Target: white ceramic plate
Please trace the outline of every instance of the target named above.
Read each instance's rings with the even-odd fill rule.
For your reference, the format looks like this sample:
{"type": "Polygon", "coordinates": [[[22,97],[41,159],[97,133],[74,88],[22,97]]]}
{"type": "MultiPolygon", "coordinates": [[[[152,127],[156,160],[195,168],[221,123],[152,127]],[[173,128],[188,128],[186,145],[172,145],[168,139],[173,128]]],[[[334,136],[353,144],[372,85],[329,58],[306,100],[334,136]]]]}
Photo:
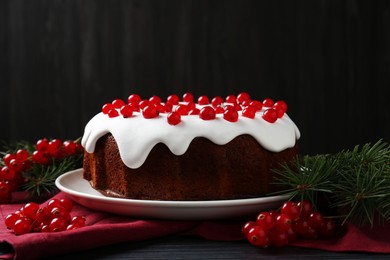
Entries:
{"type": "Polygon", "coordinates": [[[58,177],[55,183],[58,188],[69,196],[78,203],[86,207],[91,209],[135,217],[148,218],[174,219],[193,220],[207,219],[230,218],[256,214],[264,210],[269,210],[278,208],[287,198],[287,196],[277,196],[247,199],[225,200],[201,201],[168,201],[146,200],[140,200],[106,197],[99,192],[92,188],[89,182],[82,178],[82,168],[65,173],[58,177]]]}

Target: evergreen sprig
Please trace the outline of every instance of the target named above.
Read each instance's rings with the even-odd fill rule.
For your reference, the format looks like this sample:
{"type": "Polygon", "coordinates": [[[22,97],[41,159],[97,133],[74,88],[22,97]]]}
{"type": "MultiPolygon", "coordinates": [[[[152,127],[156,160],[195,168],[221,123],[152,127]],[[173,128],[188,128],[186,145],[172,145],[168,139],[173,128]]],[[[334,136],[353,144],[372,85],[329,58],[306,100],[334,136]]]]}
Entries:
{"type": "Polygon", "coordinates": [[[21,188],[31,193],[30,194],[34,197],[39,197],[43,195],[50,195],[55,194],[58,190],[55,184],[55,180],[62,174],[68,171],[76,169],[82,167],[82,154],[74,154],[76,155],[69,156],[60,160],[52,159],[52,163],[49,165],[44,165],[36,164],[32,166],[32,169],[27,172],[24,172],[23,175],[28,181],[21,188]]]}
{"type": "Polygon", "coordinates": [[[283,165],[282,169],[277,171],[276,183],[290,187],[280,193],[284,194],[289,194],[292,199],[308,199],[316,204],[318,196],[329,198],[329,206],[336,209],[340,218],[342,218],[342,223],[349,221],[360,226],[368,223],[372,226],[377,222],[382,222],[390,219],[390,145],[380,140],[372,145],[369,143],[362,146],[357,145],[351,150],[345,150],[335,154],[308,156],[301,158],[297,158],[293,165],[283,165]]]}

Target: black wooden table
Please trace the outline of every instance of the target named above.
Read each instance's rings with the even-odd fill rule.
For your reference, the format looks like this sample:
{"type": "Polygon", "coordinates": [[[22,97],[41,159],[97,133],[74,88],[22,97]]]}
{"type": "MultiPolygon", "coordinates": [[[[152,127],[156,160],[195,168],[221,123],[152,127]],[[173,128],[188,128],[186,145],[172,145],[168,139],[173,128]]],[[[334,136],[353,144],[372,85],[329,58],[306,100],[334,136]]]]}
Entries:
{"type": "Polygon", "coordinates": [[[264,259],[268,258],[285,259],[390,259],[390,254],[379,254],[348,252],[330,252],[321,250],[292,247],[272,248],[262,249],[252,246],[245,241],[231,242],[211,241],[196,237],[171,236],[139,242],[117,244],[86,251],[68,254],[54,257],[57,259],[152,259],[264,259]]]}

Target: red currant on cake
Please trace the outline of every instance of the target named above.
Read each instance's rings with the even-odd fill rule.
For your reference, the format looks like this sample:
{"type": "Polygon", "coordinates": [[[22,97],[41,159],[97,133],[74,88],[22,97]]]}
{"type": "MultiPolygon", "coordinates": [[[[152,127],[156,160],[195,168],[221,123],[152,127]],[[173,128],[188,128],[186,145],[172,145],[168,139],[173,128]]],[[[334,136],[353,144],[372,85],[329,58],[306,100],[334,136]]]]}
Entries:
{"type": "Polygon", "coordinates": [[[142,111],[142,113],[144,117],[144,118],[148,119],[155,118],[159,115],[159,113],[155,106],[153,105],[147,105],[142,111]]]}
{"type": "Polygon", "coordinates": [[[116,99],[112,101],[112,104],[113,108],[117,108],[118,109],[122,107],[124,104],[125,106],[125,102],[121,99],[116,99]]]}
{"type": "Polygon", "coordinates": [[[225,100],[226,103],[236,103],[236,99],[237,100],[235,95],[230,95],[226,97],[225,100]]]}
{"type": "Polygon", "coordinates": [[[198,104],[201,105],[207,105],[211,102],[209,102],[209,98],[208,97],[203,95],[204,96],[200,96],[198,99],[198,104]]]}
{"type": "Polygon", "coordinates": [[[276,113],[275,109],[270,108],[270,109],[265,110],[262,117],[263,119],[270,123],[272,123],[276,122],[276,121],[278,117],[277,112],[276,113]]]}
{"type": "Polygon", "coordinates": [[[183,101],[186,102],[192,102],[194,101],[194,97],[193,97],[192,93],[187,92],[187,94],[186,92],[183,96],[183,101]]]}
{"type": "Polygon", "coordinates": [[[253,119],[255,118],[256,110],[254,107],[250,106],[249,106],[245,108],[244,108],[242,112],[242,116],[253,119]]]}
{"type": "Polygon", "coordinates": [[[272,99],[268,98],[267,98],[263,100],[263,106],[266,107],[272,107],[274,105],[274,101],[272,99]]]}
{"type": "Polygon", "coordinates": [[[131,106],[129,105],[124,105],[120,108],[120,112],[124,118],[127,118],[132,116],[133,114],[133,110],[131,106]]]}
{"type": "Polygon", "coordinates": [[[176,125],[180,123],[181,121],[181,117],[179,113],[177,112],[173,112],[169,114],[168,113],[167,120],[170,125],[176,125]]]}
{"type": "Polygon", "coordinates": [[[225,110],[223,114],[223,118],[228,121],[231,122],[237,122],[238,120],[238,114],[236,110],[234,109],[236,108],[229,108],[225,109],[225,110]]]}
{"type": "Polygon", "coordinates": [[[249,94],[245,92],[243,92],[238,95],[237,96],[237,103],[243,103],[245,101],[250,101],[250,99],[251,99],[249,94]]]}
{"type": "Polygon", "coordinates": [[[223,103],[223,98],[219,96],[217,96],[213,98],[211,102],[212,106],[215,108],[219,106],[223,103]]]}
{"type": "Polygon", "coordinates": [[[173,94],[169,96],[168,95],[167,102],[173,103],[171,104],[175,105],[179,104],[180,98],[175,94],[173,94]]]}
{"type": "Polygon", "coordinates": [[[138,94],[131,94],[128,98],[128,102],[129,104],[132,103],[138,104],[140,103],[142,99],[141,98],[138,94]]]}
{"type": "Polygon", "coordinates": [[[153,96],[149,99],[149,100],[151,104],[160,104],[162,102],[160,97],[159,97],[155,95],[153,96]]]}
{"type": "Polygon", "coordinates": [[[213,108],[209,106],[207,106],[203,107],[200,111],[200,115],[199,113],[201,119],[206,120],[212,120],[216,118],[216,114],[214,109],[213,108]]]}

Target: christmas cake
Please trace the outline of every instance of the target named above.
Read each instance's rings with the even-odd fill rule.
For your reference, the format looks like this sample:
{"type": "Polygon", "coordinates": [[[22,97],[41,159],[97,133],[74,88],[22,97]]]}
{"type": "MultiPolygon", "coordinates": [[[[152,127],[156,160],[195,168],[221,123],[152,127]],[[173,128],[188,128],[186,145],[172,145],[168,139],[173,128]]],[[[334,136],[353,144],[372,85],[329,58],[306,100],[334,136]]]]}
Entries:
{"type": "Polygon", "coordinates": [[[126,102],[118,99],[104,105],[101,112],[92,118],[86,126],[82,141],[85,151],[83,170],[83,177],[91,183],[92,187],[108,196],[147,200],[215,200],[249,198],[265,196],[279,188],[273,184],[274,169],[293,160],[298,154],[297,142],[300,136],[299,130],[286,113],[287,106],[284,101],[275,102],[269,98],[261,101],[253,100],[246,92],[236,96],[232,95],[225,98],[217,97],[210,100],[205,96],[201,96],[195,101],[191,93],[186,93],[181,99],[176,95],[172,95],[163,101],[157,96],[142,100],[137,94],[130,95],[126,102]]]}

